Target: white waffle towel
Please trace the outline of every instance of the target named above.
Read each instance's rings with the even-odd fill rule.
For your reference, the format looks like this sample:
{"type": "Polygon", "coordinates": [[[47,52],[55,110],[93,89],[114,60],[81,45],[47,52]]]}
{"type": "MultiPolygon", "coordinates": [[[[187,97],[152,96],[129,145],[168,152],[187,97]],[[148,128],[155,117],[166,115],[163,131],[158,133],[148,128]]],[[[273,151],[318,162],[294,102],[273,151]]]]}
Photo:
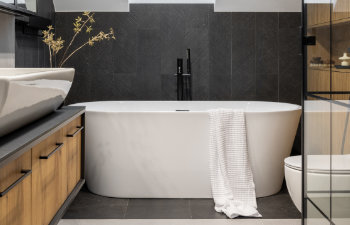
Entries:
{"type": "Polygon", "coordinates": [[[245,118],[245,114],[243,110],[238,110],[219,109],[209,111],[210,117],[210,167],[212,192],[215,203],[215,211],[226,214],[230,218],[235,218],[239,216],[254,217],[262,217],[257,210],[257,206],[254,181],[248,157],[247,136],[245,118]]]}

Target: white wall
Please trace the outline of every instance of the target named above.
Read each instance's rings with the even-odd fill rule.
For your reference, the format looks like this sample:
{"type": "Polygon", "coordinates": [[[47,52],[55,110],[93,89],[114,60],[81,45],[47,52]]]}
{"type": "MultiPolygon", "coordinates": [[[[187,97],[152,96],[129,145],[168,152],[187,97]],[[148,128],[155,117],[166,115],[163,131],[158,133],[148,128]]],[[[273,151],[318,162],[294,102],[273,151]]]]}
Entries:
{"type": "Polygon", "coordinates": [[[128,0],[53,0],[55,7],[55,11],[58,12],[79,12],[86,11],[107,12],[128,12],[129,10],[129,4],[128,0]]]}
{"type": "Polygon", "coordinates": [[[215,0],[129,0],[129,3],[132,4],[134,3],[139,4],[144,4],[156,3],[179,4],[214,4],[215,2],[215,0]]]}
{"type": "Polygon", "coordinates": [[[220,12],[301,12],[302,0],[216,0],[215,11],[220,12]]]}
{"type": "Polygon", "coordinates": [[[301,0],[58,0],[54,0],[55,8],[56,12],[77,12],[86,11],[109,12],[129,12],[129,3],[190,3],[213,3],[216,1],[215,6],[215,11],[220,12],[301,12],[301,0]]]}
{"type": "Polygon", "coordinates": [[[15,67],[15,17],[11,15],[0,13],[0,62],[0,66],[1,68],[6,67],[15,67]]]}

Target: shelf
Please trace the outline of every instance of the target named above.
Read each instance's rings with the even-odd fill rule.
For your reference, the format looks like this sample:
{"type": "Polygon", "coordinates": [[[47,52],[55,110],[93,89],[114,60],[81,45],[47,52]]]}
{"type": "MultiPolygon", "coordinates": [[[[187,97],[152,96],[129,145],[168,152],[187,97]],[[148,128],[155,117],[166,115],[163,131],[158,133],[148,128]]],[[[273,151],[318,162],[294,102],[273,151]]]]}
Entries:
{"type": "MultiPolygon", "coordinates": [[[[326,71],[330,71],[330,69],[329,67],[308,67],[309,70],[313,70],[326,71]]],[[[350,69],[338,69],[334,67],[332,69],[331,67],[332,72],[345,73],[350,73],[350,69]]]]}
{"type": "Polygon", "coordinates": [[[318,29],[326,28],[330,27],[331,24],[332,26],[339,25],[344,25],[349,23],[350,25],[350,17],[348,18],[340,19],[331,21],[324,23],[316,24],[312,25],[308,25],[307,28],[308,30],[313,29],[315,29],[320,28],[318,29]]]}

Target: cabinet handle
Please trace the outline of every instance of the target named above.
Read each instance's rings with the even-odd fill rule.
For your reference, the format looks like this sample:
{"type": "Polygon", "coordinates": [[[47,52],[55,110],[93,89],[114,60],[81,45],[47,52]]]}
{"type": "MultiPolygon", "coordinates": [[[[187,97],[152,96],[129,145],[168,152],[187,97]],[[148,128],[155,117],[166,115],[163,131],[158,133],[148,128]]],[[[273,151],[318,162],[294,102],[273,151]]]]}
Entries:
{"type": "Polygon", "coordinates": [[[84,126],[79,126],[75,128],[79,129],[77,130],[72,134],[67,134],[67,137],[74,137],[84,129],[84,126]]]}
{"type": "Polygon", "coordinates": [[[57,143],[56,146],[57,146],[51,153],[46,156],[41,156],[38,158],[43,159],[48,159],[52,156],[63,147],[64,143],[57,143]]]}
{"type": "Polygon", "coordinates": [[[0,192],[0,198],[3,197],[9,192],[17,185],[21,182],[28,176],[32,173],[32,170],[22,170],[21,172],[23,175],[6,189],[2,192],[0,192]]]}

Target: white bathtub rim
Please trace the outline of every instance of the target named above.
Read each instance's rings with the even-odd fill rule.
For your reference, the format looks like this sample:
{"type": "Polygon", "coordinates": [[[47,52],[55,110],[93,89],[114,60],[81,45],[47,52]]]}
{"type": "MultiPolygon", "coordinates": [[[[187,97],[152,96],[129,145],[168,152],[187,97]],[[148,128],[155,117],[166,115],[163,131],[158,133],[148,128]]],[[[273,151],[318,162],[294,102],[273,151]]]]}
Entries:
{"type": "MultiPolygon", "coordinates": [[[[108,104],[115,103],[126,103],[130,102],[143,104],[152,103],[173,103],[178,101],[93,101],[91,102],[84,102],[72,104],[71,106],[86,106],[86,112],[91,113],[119,114],[128,113],[134,114],[141,113],[146,113],[144,114],[151,113],[189,113],[194,114],[196,113],[201,114],[206,113],[210,110],[221,108],[229,108],[227,107],[219,107],[210,109],[203,111],[196,110],[182,111],[176,111],[176,109],[172,111],[168,110],[152,110],[146,111],[142,110],[136,111],[121,111],[102,108],[98,109],[94,108],[94,109],[89,108],[87,104],[96,103],[104,103],[108,104]]],[[[283,113],[300,111],[302,110],[302,106],[294,104],[281,102],[256,101],[181,101],[187,103],[195,102],[193,103],[201,102],[205,103],[216,102],[229,102],[233,103],[237,102],[244,103],[244,102],[249,103],[263,103],[274,104],[283,106],[287,106],[287,107],[269,111],[245,111],[246,114],[264,114],[279,113],[283,112],[283,113]],[[293,108],[288,107],[293,107],[293,108]]],[[[177,109],[180,110],[187,110],[185,109],[177,109]]]]}

